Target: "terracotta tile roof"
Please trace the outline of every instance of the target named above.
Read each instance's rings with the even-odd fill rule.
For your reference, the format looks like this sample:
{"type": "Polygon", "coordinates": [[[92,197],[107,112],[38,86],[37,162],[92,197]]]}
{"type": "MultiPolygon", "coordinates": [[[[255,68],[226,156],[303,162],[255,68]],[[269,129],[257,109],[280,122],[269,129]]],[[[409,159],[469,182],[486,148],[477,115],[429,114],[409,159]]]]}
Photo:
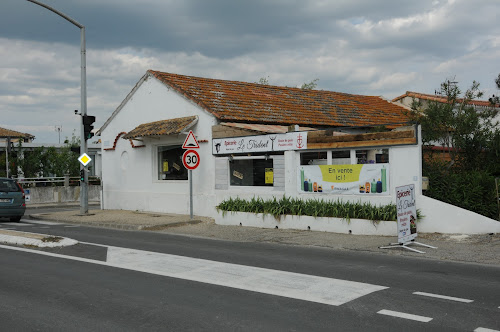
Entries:
{"type": "MultiPolygon", "coordinates": [[[[406,97],[416,98],[424,100],[434,101],[439,102],[446,103],[448,100],[446,96],[427,94],[420,93],[409,91],[406,92],[406,93],[393,99],[392,102],[397,102],[402,99],[406,97]]],[[[490,102],[486,100],[473,100],[469,103],[476,106],[485,107],[490,107],[492,106],[490,102]]],[[[458,99],[457,102],[461,103],[464,99],[458,99]]],[[[500,107],[498,104],[494,106],[496,107],[500,107]]]]}
{"type": "MultiPolygon", "coordinates": [[[[269,134],[278,133],[284,133],[288,132],[288,126],[274,125],[255,124],[251,123],[244,123],[224,122],[220,125],[250,130],[261,133],[271,133],[269,134]]],[[[314,128],[299,126],[299,131],[307,131],[318,130],[314,128]]]]}
{"type": "Polygon", "coordinates": [[[157,121],[149,123],[142,124],[132,130],[122,137],[125,139],[131,139],[141,137],[157,136],[166,135],[177,134],[182,132],[188,129],[194,125],[198,120],[198,116],[190,116],[188,117],[176,118],[172,119],[157,121]]]}
{"type": "Polygon", "coordinates": [[[265,124],[284,125],[296,124],[300,125],[329,127],[338,126],[348,127],[353,126],[368,126],[407,122],[409,120],[402,114],[406,109],[380,97],[357,95],[319,90],[306,90],[298,88],[282,87],[242,82],[204,78],[167,73],[149,70],[148,73],[194,102],[220,120],[230,122],[245,122],[265,124]]]}
{"type": "Polygon", "coordinates": [[[32,135],[31,134],[18,132],[16,131],[3,128],[0,127],[0,138],[5,138],[9,137],[14,138],[26,138],[30,140],[32,140],[36,137],[32,135]]]}

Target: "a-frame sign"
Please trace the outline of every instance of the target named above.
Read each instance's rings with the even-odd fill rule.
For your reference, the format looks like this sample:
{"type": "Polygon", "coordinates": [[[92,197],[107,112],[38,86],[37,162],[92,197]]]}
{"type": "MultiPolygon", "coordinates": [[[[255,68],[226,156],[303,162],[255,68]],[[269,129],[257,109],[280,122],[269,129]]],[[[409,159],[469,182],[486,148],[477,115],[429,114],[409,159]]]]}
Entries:
{"type": "Polygon", "coordinates": [[[195,149],[200,148],[198,143],[192,131],[190,131],[184,142],[183,146],[181,147],[184,149],[195,149]]]}

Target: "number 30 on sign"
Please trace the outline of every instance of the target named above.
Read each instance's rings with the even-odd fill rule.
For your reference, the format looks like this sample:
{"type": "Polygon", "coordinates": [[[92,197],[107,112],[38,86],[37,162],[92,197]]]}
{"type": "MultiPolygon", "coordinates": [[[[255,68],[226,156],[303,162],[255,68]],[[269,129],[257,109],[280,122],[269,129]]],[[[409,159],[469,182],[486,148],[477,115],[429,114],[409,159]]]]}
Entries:
{"type": "Polygon", "coordinates": [[[189,170],[192,170],[197,168],[200,162],[200,157],[198,153],[194,150],[188,150],[184,152],[183,157],[183,163],[185,167],[189,170]]]}

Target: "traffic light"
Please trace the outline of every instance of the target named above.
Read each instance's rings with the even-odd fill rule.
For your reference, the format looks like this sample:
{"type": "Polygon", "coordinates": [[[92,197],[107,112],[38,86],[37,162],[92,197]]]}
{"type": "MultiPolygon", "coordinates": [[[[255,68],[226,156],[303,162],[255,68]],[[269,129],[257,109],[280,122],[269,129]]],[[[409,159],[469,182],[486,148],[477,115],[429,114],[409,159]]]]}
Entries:
{"type": "Polygon", "coordinates": [[[85,170],[83,169],[81,169],[80,172],[80,181],[83,182],[84,182],[85,178],[84,180],[84,174],[85,170]]]}
{"type": "Polygon", "coordinates": [[[91,132],[94,127],[92,124],[95,122],[95,116],[85,115],[83,115],[82,118],[83,123],[84,127],[84,137],[86,141],[95,135],[91,132]]]}

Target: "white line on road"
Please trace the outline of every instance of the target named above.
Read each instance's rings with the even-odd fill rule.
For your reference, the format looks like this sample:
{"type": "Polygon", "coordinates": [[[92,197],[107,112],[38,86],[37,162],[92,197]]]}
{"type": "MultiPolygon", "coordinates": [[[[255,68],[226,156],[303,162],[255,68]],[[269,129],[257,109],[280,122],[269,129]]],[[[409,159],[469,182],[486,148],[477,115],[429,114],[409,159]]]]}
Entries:
{"type": "Polygon", "coordinates": [[[389,288],[382,286],[357,282],[282,271],[220,262],[195,258],[108,246],[107,262],[97,261],[89,259],[46,252],[17,247],[11,247],[0,245],[0,248],[23,251],[38,254],[91,263],[181,279],[234,288],[319,303],[338,306],[374,292],[389,288]]]}
{"type": "Polygon", "coordinates": [[[485,328],[481,327],[479,327],[475,329],[474,332],[500,332],[500,331],[492,329],[485,328]]]}
{"type": "Polygon", "coordinates": [[[63,227],[67,228],[76,228],[81,226],[79,225],[68,225],[63,227]]]}
{"type": "Polygon", "coordinates": [[[33,224],[50,225],[61,225],[61,223],[46,221],[36,220],[28,219],[30,220],[26,220],[26,222],[33,224]]]}
{"type": "Polygon", "coordinates": [[[418,295],[431,297],[449,300],[467,303],[470,303],[474,301],[472,300],[454,297],[447,296],[436,294],[421,292],[415,292],[412,294],[418,295]]]}
{"type": "Polygon", "coordinates": [[[34,226],[31,224],[24,223],[14,222],[7,222],[9,223],[5,223],[2,225],[18,226],[34,226]]]}
{"type": "Polygon", "coordinates": [[[423,322],[428,322],[432,320],[434,318],[424,317],[426,316],[421,316],[405,313],[388,310],[383,309],[376,313],[381,314],[395,317],[413,320],[423,322]]]}

